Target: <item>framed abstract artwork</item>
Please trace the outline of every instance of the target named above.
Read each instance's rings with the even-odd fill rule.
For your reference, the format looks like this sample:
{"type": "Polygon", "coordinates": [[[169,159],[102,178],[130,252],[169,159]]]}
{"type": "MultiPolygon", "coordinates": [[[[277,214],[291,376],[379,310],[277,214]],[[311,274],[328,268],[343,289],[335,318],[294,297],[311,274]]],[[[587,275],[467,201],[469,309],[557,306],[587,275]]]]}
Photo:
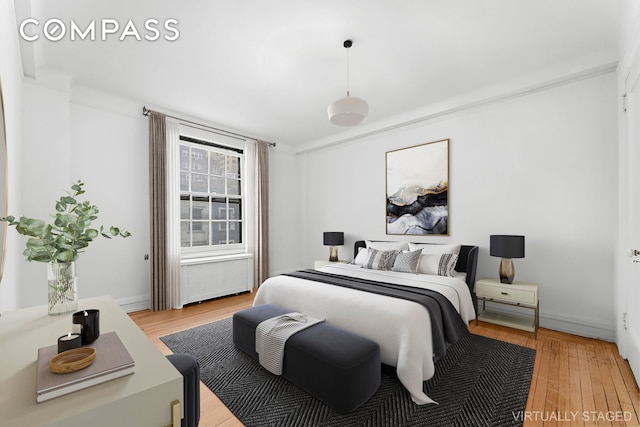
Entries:
{"type": "Polygon", "coordinates": [[[387,152],[386,153],[386,233],[396,235],[404,234],[421,235],[449,235],[449,202],[448,198],[449,172],[449,140],[447,139],[387,152]]]}

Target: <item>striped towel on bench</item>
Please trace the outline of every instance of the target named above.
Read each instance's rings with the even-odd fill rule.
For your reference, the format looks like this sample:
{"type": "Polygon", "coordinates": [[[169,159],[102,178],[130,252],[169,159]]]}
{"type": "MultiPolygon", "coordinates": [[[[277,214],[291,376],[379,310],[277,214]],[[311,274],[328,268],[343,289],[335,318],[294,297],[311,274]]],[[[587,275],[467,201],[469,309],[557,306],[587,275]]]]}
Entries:
{"type": "Polygon", "coordinates": [[[259,324],[256,329],[255,340],[255,349],[259,356],[259,363],[266,369],[276,375],[281,375],[284,355],[284,347],[287,339],[296,333],[324,321],[324,319],[313,318],[297,312],[293,312],[271,318],[264,321],[259,324]]]}

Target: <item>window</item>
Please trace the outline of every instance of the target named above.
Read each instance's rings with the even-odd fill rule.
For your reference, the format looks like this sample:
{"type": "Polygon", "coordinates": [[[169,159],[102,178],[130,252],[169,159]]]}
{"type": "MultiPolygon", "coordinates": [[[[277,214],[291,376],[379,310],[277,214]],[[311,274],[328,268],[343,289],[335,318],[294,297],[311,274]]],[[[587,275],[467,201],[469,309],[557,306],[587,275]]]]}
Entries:
{"type": "Polygon", "coordinates": [[[181,246],[184,252],[200,252],[237,249],[244,248],[244,202],[242,174],[244,161],[243,151],[237,148],[227,147],[180,135],[180,210],[181,246]]]}

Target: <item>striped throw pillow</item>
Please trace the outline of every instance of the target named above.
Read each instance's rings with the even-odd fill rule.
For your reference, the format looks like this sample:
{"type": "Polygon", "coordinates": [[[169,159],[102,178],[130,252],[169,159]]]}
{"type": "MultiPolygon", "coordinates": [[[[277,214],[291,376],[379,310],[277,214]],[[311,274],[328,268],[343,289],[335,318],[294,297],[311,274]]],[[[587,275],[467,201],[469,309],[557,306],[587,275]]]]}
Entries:
{"type": "Polygon", "coordinates": [[[454,254],[423,254],[420,257],[418,268],[418,273],[452,277],[458,259],[458,255],[454,254]]]}
{"type": "Polygon", "coordinates": [[[394,250],[388,251],[384,251],[373,249],[369,249],[369,256],[366,263],[362,266],[367,269],[386,270],[390,270],[393,266],[396,258],[399,252],[394,250]]]}

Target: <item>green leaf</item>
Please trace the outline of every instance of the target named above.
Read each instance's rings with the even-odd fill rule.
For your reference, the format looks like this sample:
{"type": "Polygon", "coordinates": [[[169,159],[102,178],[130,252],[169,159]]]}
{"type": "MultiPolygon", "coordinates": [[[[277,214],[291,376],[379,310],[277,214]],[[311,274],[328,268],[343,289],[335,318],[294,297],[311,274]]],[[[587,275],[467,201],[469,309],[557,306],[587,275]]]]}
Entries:
{"type": "Polygon", "coordinates": [[[99,236],[99,234],[98,230],[94,229],[87,229],[85,233],[87,234],[85,235],[89,237],[92,239],[93,239],[99,236]]]}
{"type": "Polygon", "coordinates": [[[74,253],[70,250],[65,250],[67,251],[62,251],[56,254],[56,259],[61,262],[70,262],[72,261],[74,257],[74,253]]]}
{"type": "Polygon", "coordinates": [[[51,257],[46,253],[42,253],[40,254],[34,255],[30,257],[27,257],[28,261],[47,262],[48,262],[52,261],[51,257]]]}
{"type": "Polygon", "coordinates": [[[47,230],[49,229],[47,224],[43,221],[38,219],[33,219],[24,217],[20,217],[20,222],[16,226],[17,231],[21,234],[34,237],[41,237],[46,234],[47,230]]]}
{"type": "Polygon", "coordinates": [[[62,196],[60,200],[61,202],[73,205],[77,204],[77,200],[72,197],[68,196],[62,196]]]}
{"type": "Polygon", "coordinates": [[[76,233],[80,232],[82,231],[82,227],[79,226],[75,223],[69,223],[67,226],[68,229],[76,233]]]}
{"type": "Polygon", "coordinates": [[[88,247],[90,241],[82,240],[77,240],[75,244],[76,250],[88,247]]]}
{"type": "Polygon", "coordinates": [[[26,243],[26,247],[31,249],[40,248],[44,247],[44,243],[42,239],[36,238],[29,238],[26,243]]]}

